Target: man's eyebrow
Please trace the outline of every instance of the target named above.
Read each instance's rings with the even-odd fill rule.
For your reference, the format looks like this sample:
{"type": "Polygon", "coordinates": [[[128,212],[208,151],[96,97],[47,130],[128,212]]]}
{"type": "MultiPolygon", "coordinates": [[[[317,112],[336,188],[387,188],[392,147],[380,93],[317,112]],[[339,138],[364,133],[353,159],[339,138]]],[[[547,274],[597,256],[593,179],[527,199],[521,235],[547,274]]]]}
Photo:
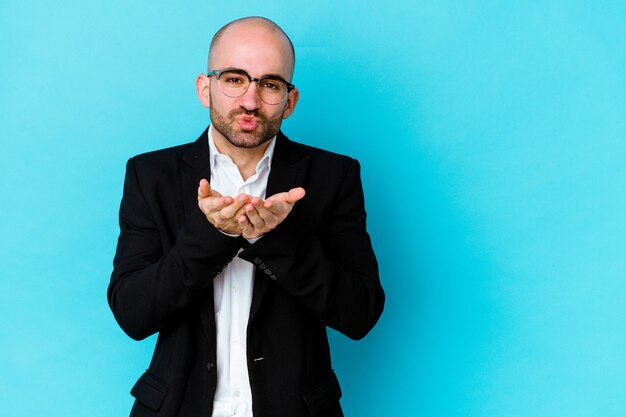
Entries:
{"type": "Polygon", "coordinates": [[[264,75],[263,75],[259,78],[276,78],[287,81],[285,80],[287,79],[278,74],[266,74],[264,75]]]}
{"type": "MultiPolygon", "coordinates": [[[[264,74],[257,78],[275,78],[289,82],[282,75],[274,73],[270,73],[268,74],[264,74]]],[[[221,70],[222,71],[230,71],[241,72],[250,75],[249,72],[244,69],[235,67],[228,67],[221,70]]]]}

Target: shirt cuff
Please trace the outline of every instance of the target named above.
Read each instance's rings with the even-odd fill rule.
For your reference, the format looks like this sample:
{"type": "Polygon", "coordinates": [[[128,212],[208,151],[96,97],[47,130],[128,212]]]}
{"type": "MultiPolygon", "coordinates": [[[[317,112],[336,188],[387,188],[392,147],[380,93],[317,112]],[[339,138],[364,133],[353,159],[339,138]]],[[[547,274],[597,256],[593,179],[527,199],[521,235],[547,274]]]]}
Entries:
{"type": "Polygon", "coordinates": [[[251,244],[253,244],[263,237],[263,235],[260,235],[260,236],[253,238],[248,239],[246,238],[247,241],[251,244]]]}
{"type": "MultiPolygon", "coordinates": [[[[240,234],[233,234],[227,233],[219,229],[217,229],[219,232],[227,236],[232,237],[238,237],[243,236],[240,234]]],[[[260,235],[260,236],[254,238],[246,239],[250,244],[252,244],[258,241],[264,235],[260,235]]]]}
{"type": "Polygon", "coordinates": [[[242,235],[240,234],[233,234],[227,233],[221,230],[216,228],[219,232],[227,236],[232,237],[239,237],[242,235]]]}

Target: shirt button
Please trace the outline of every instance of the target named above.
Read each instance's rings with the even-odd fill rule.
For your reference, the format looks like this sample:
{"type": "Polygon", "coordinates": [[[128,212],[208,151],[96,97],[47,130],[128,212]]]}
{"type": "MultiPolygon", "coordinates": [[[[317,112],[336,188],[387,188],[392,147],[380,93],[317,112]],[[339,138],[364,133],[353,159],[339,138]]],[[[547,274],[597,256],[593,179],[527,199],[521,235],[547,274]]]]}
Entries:
{"type": "Polygon", "coordinates": [[[207,370],[209,373],[213,371],[214,367],[214,364],[213,363],[209,361],[206,366],[207,370]]]}
{"type": "Polygon", "coordinates": [[[234,392],[234,395],[237,397],[241,396],[240,395],[240,390],[239,392],[238,390],[234,392]]]}

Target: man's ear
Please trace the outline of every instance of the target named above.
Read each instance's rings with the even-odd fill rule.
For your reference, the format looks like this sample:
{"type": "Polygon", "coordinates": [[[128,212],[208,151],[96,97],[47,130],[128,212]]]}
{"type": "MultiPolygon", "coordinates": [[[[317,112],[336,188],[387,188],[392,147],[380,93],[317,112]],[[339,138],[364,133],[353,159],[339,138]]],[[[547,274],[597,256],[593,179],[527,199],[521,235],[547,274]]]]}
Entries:
{"type": "Polygon", "coordinates": [[[299,92],[297,88],[293,88],[289,93],[287,102],[283,111],[282,117],[283,119],[287,119],[294,111],[297,103],[299,99],[299,92]]]}
{"type": "Polygon", "coordinates": [[[211,80],[206,74],[202,73],[197,76],[196,82],[196,89],[197,95],[199,99],[204,107],[209,108],[210,106],[210,84],[211,80]]]}

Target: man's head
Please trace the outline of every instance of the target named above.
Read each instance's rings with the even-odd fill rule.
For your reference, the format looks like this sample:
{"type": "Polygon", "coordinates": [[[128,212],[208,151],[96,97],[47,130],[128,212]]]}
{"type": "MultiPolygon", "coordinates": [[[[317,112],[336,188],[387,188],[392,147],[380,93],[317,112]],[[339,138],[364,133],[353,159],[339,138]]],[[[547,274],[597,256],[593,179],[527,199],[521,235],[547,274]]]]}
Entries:
{"type": "MultiPolygon", "coordinates": [[[[213,126],[228,142],[237,147],[252,148],[259,146],[275,136],[280,128],[282,121],[291,115],[298,100],[298,90],[294,88],[275,100],[262,99],[258,89],[272,89],[271,83],[260,86],[257,81],[249,82],[248,88],[240,91],[241,95],[232,94],[224,87],[242,80],[231,80],[222,74],[210,73],[226,69],[242,70],[254,79],[269,76],[291,82],[295,63],[295,56],[292,44],[286,34],[274,23],[267,19],[258,17],[250,17],[237,20],[228,24],[218,31],[212,40],[208,60],[209,75],[200,74],[196,81],[198,96],[205,107],[209,107],[213,126]]],[[[248,78],[244,75],[244,83],[248,83],[248,78]]]]}
{"type": "Polygon", "coordinates": [[[218,53],[217,49],[217,45],[225,32],[229,29],[235,27],[239,24],[243,24],[247,23],[263,27],[278,36],[283,38],[287,45],[290,52],[283,51],[285,56],[290,55],[291,58],[290,63],[289,76],[288,81],[292,80],[293,73],[295,65],[295,50],[293,44],[287,34],[279,26],[269,19],[262,17],[247,17],[238,19],[227,24],[217,31],[211,42],[209,52],[207,72],[216,69],[212,61],[212,55],[214,56],[218,53]]]}

